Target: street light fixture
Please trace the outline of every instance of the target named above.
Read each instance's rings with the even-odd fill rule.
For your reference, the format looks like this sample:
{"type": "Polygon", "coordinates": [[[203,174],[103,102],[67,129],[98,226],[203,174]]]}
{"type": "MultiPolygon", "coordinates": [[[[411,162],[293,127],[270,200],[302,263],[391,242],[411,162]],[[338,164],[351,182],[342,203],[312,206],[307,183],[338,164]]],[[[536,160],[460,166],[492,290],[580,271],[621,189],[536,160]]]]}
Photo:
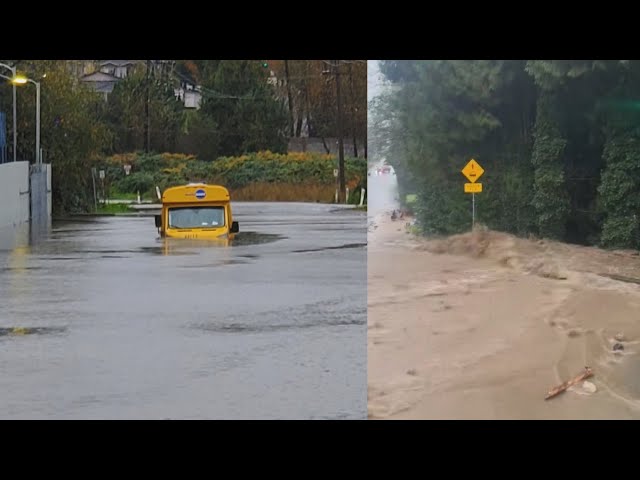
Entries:
{"type": "Polygon", "coordinates": [[[40,141],[40,82],[35,81],[22,75],[15,75],[11,82],[15,85],[24,85],[28,83],[33,83],[36,87],[36,154],[35,161],[36,165],[41,166],[40,141]]]}
{"type": "MultiPolygon", "coordinates": [[[[17,114],[16,91],[16,87],[14,83],[12,90],[13,90],[13,162],[17,161],[17,114]]],[[[13,79],[16,77],[16,68],[14,65],[13,67],[2,63],[0,63],[0,67],[1,66],[11,71],[13,79]]]]}

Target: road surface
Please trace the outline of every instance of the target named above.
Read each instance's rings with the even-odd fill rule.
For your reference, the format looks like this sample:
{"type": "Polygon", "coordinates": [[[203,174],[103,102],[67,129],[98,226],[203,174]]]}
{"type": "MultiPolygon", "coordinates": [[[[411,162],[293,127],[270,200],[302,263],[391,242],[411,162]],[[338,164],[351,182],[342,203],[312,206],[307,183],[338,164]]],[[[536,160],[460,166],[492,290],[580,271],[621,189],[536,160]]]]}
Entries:
{"type": "Polygon", "coordinates": [[[0,245],[0,419],[357,419],[366,417],[366,214],[319,204],[235,203],[234,214],[242,229],[236,245],[228,247],[159,240],[152,217],[102,217],[55,224],[50,237],[26,246],[0,245]]]}

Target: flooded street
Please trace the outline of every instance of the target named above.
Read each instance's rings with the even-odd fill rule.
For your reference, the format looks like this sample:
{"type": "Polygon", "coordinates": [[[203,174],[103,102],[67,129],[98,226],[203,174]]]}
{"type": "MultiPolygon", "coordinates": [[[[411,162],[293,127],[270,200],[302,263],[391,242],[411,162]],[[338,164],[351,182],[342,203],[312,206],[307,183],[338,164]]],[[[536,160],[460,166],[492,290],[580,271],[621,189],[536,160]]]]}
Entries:
{"type": "Polygon", "coordinates": [[[543,240],[517,238],[500,232],[481,230],[451,237],[424,239],[406,233],[405,221],[391,221],[388,214],[395,195],[394,178],[371,176],[369,181],[371,213],[368,238],[368,417],[381,419],[640,419],[640,325],[637,318],[640,311],[640,258],[635,251],[610,251],[543,240]],[[587,365],[594,371],[588,384],[578,384],[546,402],[547,391],[579,375],[587,365]]]}
{"type": "Polygon", "coordinates": [[[234,218],[241,225],[238,238],[231,246],[159,239],[152,216],[82,218],[72,222],[54,223],[50,237],[30,245],[0,247],[0,417],[6,419],[28,418],[69,419],[334,419],[366,418],[366,309],[367,289],[366,214],[318,204],[234,203],[234,218]]]}

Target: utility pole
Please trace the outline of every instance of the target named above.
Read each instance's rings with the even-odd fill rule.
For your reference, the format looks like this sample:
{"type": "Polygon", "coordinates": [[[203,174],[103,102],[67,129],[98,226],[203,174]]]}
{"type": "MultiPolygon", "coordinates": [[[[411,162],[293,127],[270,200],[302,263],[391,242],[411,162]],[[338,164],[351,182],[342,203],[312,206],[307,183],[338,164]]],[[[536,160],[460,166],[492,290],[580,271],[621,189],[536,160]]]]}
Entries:
{"type": "Polygon", "coordinates": [[[341,98],[339,60],[334,60],[335,75],[336,81],[337,120],[339,154],[339,203],[346,203],[346,194],[344,156],[343,129],[342,122],[342,107],[341,98]]]}
{"type": "Polygon", "coordinates": [[[146,66],[146,87],[145,110],[144,137],[144,149],[147,154],[150,150],[150,118],[149,113],[150,91],[150,75],[151,61],[147,59],[146,66]]]}
{"type": "Polygon", "coordinates": [[[285,72],[285,77],[287,92],[288,107],[289,111],[290,121],[289,119],[290,127],[290,136],[293,137],[295,136],[295,129],[293,111],[293,107],[291,90],[291,86],[289,78],[288,60],[284,60],[285,72]]]}

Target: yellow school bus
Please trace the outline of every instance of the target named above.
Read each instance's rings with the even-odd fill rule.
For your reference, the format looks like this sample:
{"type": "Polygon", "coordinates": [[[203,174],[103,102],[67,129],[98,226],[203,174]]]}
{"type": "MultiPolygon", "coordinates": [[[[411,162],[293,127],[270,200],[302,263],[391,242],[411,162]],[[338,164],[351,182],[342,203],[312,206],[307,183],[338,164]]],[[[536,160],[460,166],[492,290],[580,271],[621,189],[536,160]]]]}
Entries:
{"type": "Polygon", "coordinates": [[[155,216],[155,223],[162,237],[189,239],[218,240],[231,240],[239,230],[238,222],[233,220],[229,192],[225,187],[218,185],[210,185],[202,183],[191,183],[186,185],[167,188],[162,195],[162,209],[161,214],[155,216]]]}

